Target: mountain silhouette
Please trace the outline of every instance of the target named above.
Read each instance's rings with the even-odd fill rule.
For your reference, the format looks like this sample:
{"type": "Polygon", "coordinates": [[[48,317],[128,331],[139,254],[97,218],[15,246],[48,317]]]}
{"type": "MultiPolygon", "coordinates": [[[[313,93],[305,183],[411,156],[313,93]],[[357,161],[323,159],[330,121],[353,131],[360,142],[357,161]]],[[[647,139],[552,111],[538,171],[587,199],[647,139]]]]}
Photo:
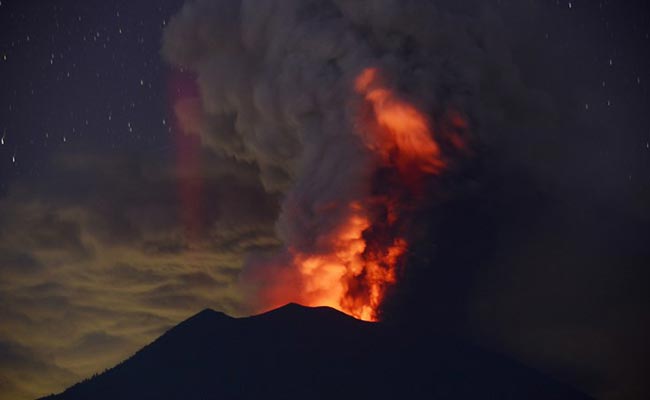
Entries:
{"type": "Polygon", "coordinates": [[[235,318],[207,309],[193,316],[170,330],[127,360],[101,374],[71,387],[61,394],[44,397],[49,400],[106,399],[303,399],[515,399],[574,400],[590,398],[573,389],[516,362],[469,345],[422,330],[360,321],[328,307],[309,308],[295,304],[288,305],[254,317],[235,318]]]}

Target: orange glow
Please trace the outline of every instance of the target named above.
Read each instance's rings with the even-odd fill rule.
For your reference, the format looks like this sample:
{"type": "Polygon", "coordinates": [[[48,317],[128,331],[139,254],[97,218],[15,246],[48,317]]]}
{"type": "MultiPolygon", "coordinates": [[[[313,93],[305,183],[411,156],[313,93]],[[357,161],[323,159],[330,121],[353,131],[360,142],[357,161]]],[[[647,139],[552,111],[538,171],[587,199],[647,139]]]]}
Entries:
{"type": "Polygon", "coordinates": [[[196,79],[193,75],[184,72],[174,71],[171,76],[169,82],[169,97],[173,119],[172,127],[173,141],[176,155],[175,160],[175,171],[178,176],[178,192],[180,221],[184,229],[183,233],[188,244],[192,245],[200,240],[204,227],[204,185],[201,168],[201,154],[200,121],[204,118],[196,79]]]}
{"type": "MultiPolygon", "coordinates": [[[[366,148],[371,153],[375,171],[380,181],[375,189],[369,181],[359,183],[369,189],[367,196],[347,204],[326,204],[321,211],[336,209],[346,215],[334,228],[318,234],[315,240],[320,252],[315,254],[302,252],[290,246],[289,253],[297,277],[286,281],[281,287],[270,287],[267,291],[267,300],[275,306],[288,301],[296,301],[308,306],[330,306],[362,320],[375,321],[379,319],[379,311],[388,289],[397,282],[401,265],[409,246],[404,231],[409,222],[408,212],[416,206],[425,183],[424,177],[440,174],[446,166],[439,143],[435,141],[431,120],[414,106],[398,96],[382,82],[377,69],[367,68],[355,80],[354,89],[363,101],[356,127],[357,132],[366,148]]],[[[468,127],[459,112],[450,116],[450,124],[459,131],[468,127]]],[[[463,146],[462,139],[454,134],[452,146],[463,146]]],[[[449,136],[443,131],[443,138],[449,136]]]]}
{"type": "Polygon", "coordinates": [[[373,321],[377,320],[377,311],[387,287],[395,283],[397,278],[395,268],[399,259],[406,250],[406,242],[399,237],[380,251],[370,251],[363,236],[364,232],[372,226],[362,205],[356,202],[350,206],[351,216],[337,230],[323,237],[331,241],[329,245],[332,249],[332,253],[315,255],[293,252],[293,259],[301,276],[302,286],[300,302],[310,306],[329,306],[340,310],[362,320],[373,321]]]}
{"type": "Polygon", "coordinates": [[[435,142],[426,116],[409,103],[400,99],[388,88],[381,83],[376,69],[368,68],[363,71],[356,80],[355,88],[359,94],[363,95],[372,108],[378,127],[370,132],[365,138],[370,149],[383,157],[385,162],[392,162],[404,172],[414,167],[423,173],[438,174],[444,166],[439,145],[435,142]]]}

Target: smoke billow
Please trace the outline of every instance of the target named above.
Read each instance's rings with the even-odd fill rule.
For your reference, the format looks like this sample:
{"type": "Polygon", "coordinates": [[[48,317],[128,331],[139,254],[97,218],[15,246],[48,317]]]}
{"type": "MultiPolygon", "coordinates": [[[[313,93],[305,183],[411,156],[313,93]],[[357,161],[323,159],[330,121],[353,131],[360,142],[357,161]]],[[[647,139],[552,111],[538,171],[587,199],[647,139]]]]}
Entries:
{"type": "Polygon", "coordinates": [[[412,228],[414,211],[434,195],[441,176],[456,169],[469,154],[473,143],[479,143],[496,134],[493,127],[510,118],[513,103],[524,109],[531,99],[500,36],[497,18],[477,9],[452,10],[441,2],[414,0],[351,1],[343,0],[189,0],[165,30],[163,53],[173,65],[195,72],[201,100],[183,105],[183,114],[191,116],[191,131],[200,135],[202,142],[218,154],[258,168],[260,181],[268,194],[284,197],[275,228],[286,249],[271,259],[251,258],[248,274],[260,287],[260,308],[286,301],[334,305],[364,319],[374,319],[386,288],[394,284],[400,269],[394,270],[408,249],[409,232],[412,228]],[[397,132],[391,122],[411,115],[426,125],[419,134],[432,143],[415,143],[409,133],[397,132]],[[428,145],[431,150],[424,156],[438,158],[426,166],[400,161],[408,151],[424,153],[428,145]],[[370,311],[357,307],[359,301],[372,305],[370,311]],[[378,76],[370,79],[364,77],[370,70],[378,76]]]}

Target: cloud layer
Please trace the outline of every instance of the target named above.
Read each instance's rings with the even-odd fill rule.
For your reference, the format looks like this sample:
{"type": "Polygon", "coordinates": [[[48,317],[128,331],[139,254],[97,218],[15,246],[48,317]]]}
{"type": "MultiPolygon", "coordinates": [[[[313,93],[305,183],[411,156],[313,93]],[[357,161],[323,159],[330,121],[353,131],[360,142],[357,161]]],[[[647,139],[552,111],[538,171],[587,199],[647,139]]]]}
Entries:
{"type": "Polygon", "coordinates": [[[277,246],[272,227],[276,208],[273,198],[264,194],[254,174],[246,180],[246,167],[233,168],[229,162],[208,152],[201,155],[204,161],[200,176],[210,200],[204,209],[205,229],[199,237],[188,238],[184,231],[178,194],[179,181],[193,179],[163,153],[113,155],[64,153],[55,160],[49,173],[36,182],[16,183],[9,194],[0,200],[0,331],[0,341],[6,350],[0,368],[5,398],[32,398],[64,387],[120,361],[179,321],[206,307],[223,310],[235,316],[249,312],[236,280],[246,253],[277,246]]]}

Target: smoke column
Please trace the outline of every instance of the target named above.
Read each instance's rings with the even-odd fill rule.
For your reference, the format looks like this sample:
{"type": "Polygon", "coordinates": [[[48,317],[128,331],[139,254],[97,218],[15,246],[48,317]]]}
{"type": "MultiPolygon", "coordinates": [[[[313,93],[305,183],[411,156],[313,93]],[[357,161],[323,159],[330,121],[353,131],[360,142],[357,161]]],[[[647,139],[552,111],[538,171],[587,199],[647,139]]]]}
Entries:
{"type": "Polygon", "coordinates": [[[275,229],[285,247],[272,256],[251,255],[245,273],[247,283],[256,287],[254,303],[260,311],[292,301],[308,305],[328,305],[365,320],[378,320],[385,295],[397,283],[404,264],[416,211],[432,199],[438,180],[471,154],[470,143],[484,133],[479,129],[503,117],[502,104],[525,98],[525,90],[513,68],[506,48],[499,42],[498,22],[472,8],[452,9],[434,1],[240,0],[190,0],[170,22],[165,32],[163,53],[172,64],[196,73],[201,99],[187,113],[201,118],[191,124],[203,143],[219,155],[259,169],[259,179],[270,196],[280,194],[283,198],[275,229]]]}

